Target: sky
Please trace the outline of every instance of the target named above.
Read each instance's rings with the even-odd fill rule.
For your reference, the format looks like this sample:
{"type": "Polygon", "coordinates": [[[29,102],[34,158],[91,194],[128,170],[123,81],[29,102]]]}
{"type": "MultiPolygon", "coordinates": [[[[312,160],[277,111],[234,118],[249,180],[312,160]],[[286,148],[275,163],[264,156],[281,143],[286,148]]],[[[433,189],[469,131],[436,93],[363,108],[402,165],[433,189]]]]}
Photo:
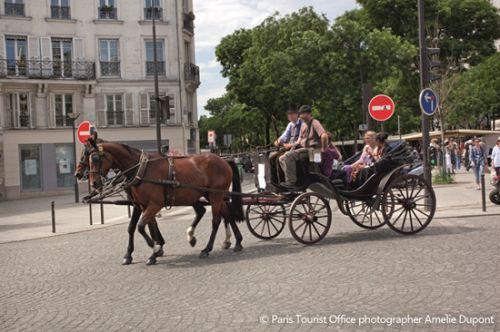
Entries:
{"type": "Polygon", "coordinates": [[[200,66],[201,78],[201,85],[198,91],[198,112],[199,116],[208,114],[203,110],[208,99],[223,96],[227,80],[220,75],[221,67],[215,56],[215,48],[222,38],[241,28],[250,28],[259,24],[267,17],[277,12],[283,15],[293,12],[305,6],[312,6],[317,12],[325,14],[332,21],[347,10],[357,8],[356,0],[245,0],[193,0],[194,12],[196,17],[195,22],[196,63],[200,66]]]}

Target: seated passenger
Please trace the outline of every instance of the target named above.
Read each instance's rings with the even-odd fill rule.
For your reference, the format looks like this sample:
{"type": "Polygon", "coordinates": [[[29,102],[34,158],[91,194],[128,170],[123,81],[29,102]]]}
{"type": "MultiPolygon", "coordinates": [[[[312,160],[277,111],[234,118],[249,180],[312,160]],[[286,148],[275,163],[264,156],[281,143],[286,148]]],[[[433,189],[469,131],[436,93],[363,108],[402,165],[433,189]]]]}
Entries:
{"type": "Polygon", "coordinates": [[[342,169],[346,176],[346,182],[348,183],[352,182],[352,180],[360,170],[367,166],[370,166],[374,161],[374,152],[377,146],[375,138],[375,132],[371,131],[367,131],[364,136],[364,140],[365,144],[363,151],[360,157],[357,161],[350,165],[345,165],[342,169]]]}
{"type": "Polygon", "coordinates": [[[281,186],[290,189],[296,189],[297,185],[297,161],[301,160],[305,160],[309,158],[309,152],[308,148],[315,148],[320,144],[320,140],[325,139],[322,137],[326,137],[326,133],[319,120],[313,118],[311,106],[307,105],[302,105],[299,110],[299,114],[304,123],[301,127],[299,140],[292,149],[279,158],[280,165],[284,171],[286,181],[281,183],[281,186]]]}
{"type": "Polygon", "coordinates": [[[334,160],[341,160],[342,156],[340,152],[337,147],[333,144],[332,139],[332,135],[330,132],[326,132],[326,137],[322,137],[321,146],[322,144],[321,158],[320,169],[323,175],[330,177],[332,174],[332,169],[334,160]]]}

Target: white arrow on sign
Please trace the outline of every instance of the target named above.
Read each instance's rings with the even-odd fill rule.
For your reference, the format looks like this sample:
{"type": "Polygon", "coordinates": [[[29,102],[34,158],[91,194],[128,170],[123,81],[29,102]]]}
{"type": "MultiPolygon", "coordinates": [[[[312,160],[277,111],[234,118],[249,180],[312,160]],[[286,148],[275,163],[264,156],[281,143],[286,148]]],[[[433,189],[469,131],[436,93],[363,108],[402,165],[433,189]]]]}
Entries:
{"type": "Polygon", "coordinates": [[[429,92],[427,93],[426,93],[424,97],[427,101],[428,102],[430,102],[431,106],[431,110],[435,109],[434,108],[434,98],[429,92]]]}

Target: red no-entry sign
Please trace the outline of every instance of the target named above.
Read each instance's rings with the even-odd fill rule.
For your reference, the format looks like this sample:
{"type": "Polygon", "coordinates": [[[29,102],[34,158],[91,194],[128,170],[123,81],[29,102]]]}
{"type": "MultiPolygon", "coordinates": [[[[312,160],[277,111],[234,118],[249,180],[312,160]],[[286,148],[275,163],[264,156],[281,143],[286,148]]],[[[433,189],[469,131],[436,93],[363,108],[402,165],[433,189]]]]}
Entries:
{"type": "Polygon", "coordinates": [[[385,121],[389,119],[394,113],[395,109],[395,105],[393,101],[389,96],[385,95],[377,95],[370,100],[369,107],[369,113],[371,117],[375,120],[380,121],[385,121]]]}
{"type": "Polygon", "coordinates": [[[77,136],[79,141],[83,144],[85,144],[95,130],[95,127],[88,121],[83,121],[79,126],[77,132],[77,136]]]}

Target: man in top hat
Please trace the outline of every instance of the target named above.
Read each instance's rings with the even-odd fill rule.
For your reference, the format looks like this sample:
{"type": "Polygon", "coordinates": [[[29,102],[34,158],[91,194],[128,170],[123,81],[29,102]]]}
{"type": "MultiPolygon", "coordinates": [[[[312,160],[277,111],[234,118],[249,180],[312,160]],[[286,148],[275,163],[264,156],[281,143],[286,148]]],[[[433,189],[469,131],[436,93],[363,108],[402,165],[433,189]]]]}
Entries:
{"type": "MultiPolygon", "coordinates": [[[[295,189],[297,186],[297,168],[296,170],[297,161],[310,159],[308,149],[320,147],[322,141],[328,141],[328,136],[319,120],[313,118],[311,106],[307,105],[302,105],[299,110],[299,115],[303,122],[300,130],[299,139],[295,145],[286,153],[279,158],[279,162],[285,173],[285,182],[281,183],[281,186],[290,189],[295,189]]],[[[323,151],[326,147],[322,147],[323,151]]]]}
{"type": "Polygon", "coordinates": [[[298,140],[299,138],[301,127],[303,122],[298,115],[298,110],[294,108],[290,108],[287,112],[287,117],[289,122],[285,130],[282,134],[274,143],[275,146],[283,148],[279,151],[271,153],[269,157],[269,161],[271,177],[271,184],[275,184],[275,185],[280,183],[280,179],[284,180],[284,176],[283,172],[279,167],[278,158],[283,155],[286,151],[290,150],[298,140]]]}

